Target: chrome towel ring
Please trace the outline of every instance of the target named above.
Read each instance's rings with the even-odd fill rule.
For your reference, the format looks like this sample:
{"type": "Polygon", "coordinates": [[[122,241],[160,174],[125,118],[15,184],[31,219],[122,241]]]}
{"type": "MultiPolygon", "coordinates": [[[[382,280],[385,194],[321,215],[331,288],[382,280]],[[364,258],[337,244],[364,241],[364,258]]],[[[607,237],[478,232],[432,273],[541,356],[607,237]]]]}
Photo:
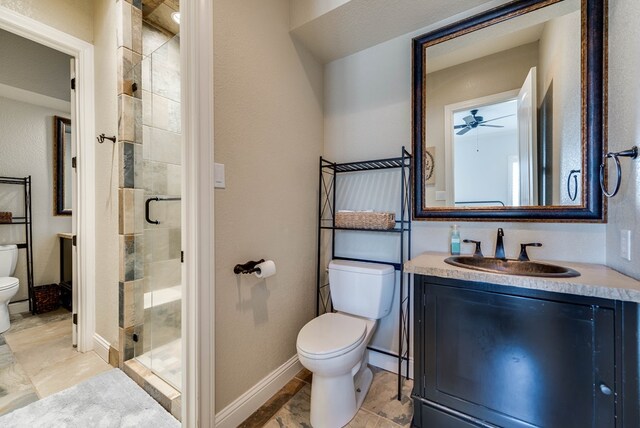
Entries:
{"type": "Polygon", "coordinates": [[[610,198],[614,196],[618,193],[620,187],[621,181],[621,177],[622,173],[620,164],[619,157],[628,157],[635,159],[638,155],[638,146],[634,146],[630,149],[618,152],[610,152],[606,154],[600,167],[600,172],[599,176],[600,180],[600,185],[604,195],[610,198]],[[616,183],[613,192],[609,193],[605,185],[604,180],[605,170],[608,158],[613,158],[615,162],[616,166],[616,183]]]}

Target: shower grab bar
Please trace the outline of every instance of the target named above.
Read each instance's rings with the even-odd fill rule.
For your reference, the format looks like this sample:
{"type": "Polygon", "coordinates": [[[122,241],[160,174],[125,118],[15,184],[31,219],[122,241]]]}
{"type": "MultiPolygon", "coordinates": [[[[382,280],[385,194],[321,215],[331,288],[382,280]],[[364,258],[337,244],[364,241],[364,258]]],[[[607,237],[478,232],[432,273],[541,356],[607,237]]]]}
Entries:
{"type": "Polygon", "coordinates": [[[152,220],[150,217],[150,206],[151,202],[168,201],[179,201],[182,199],[179,197],[165,197],[167,198],[159,197],[151,197],[153,198],[148,198],[145,203],[145,218],[148,223],[157,225],[161,223],[157,220],[152,220]]]}

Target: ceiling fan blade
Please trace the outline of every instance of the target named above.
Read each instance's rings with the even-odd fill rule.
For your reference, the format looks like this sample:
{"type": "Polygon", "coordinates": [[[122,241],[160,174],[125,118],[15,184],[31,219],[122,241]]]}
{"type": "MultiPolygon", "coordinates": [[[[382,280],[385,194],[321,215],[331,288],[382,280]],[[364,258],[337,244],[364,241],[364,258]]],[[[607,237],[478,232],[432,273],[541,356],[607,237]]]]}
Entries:
{"type": "Polygon", "coordinates": [[[489,127],[500,128],[504,128],[504,126],[498,125],[493,125],[481,124],[478,126],[489,127]]]}
{"type": "Polygon", "coordinates": [[[471,115],[467,116],[462,119],[465,121],[467,125],[471,123],[475,122],[475,117],[471,115]]]}
{"type": "Polygon", "coordinates": [[[463,135],[465,134],[473,128],[466,126],[468,127],[466,127],[460,131],[455,134],[457,135],[463,135]]]}
{"type": "Polygon", "coordinates": [[[459,129],[468,127],[469,126],[465,124],[463,125],[456,125],[455,124],[454,129],[459,129]]]}
{"type": "Polygon", "coordinates": [[[511,115],[507,115],[499,117],[484,121],[481,122],[484,123],[485,123],[501,119],[513,116],[515,116],[515,114],[509,114],[511,115]]]}

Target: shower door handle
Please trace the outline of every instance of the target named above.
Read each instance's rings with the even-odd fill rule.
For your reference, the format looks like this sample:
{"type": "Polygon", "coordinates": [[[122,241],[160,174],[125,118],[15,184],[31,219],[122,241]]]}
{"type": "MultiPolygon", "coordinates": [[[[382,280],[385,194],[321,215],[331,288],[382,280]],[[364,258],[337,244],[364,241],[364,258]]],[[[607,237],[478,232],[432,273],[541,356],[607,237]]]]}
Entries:
{"type": "Polygon", "coordinates": [[[160,222],[156,220],[151,220],[150,217],[150,206],[151,202],[155,201],[159,201],[159,197],[155,197],[151,198],[148,198],[145,203],[145,218],[148,223],[153,224],[159,224],[160,222]]]}
{"type": "Polygon", "coordinates": [[[151,202],[166,201],[181,201],[181,197],[151,197],[153,198],[148,198],[145,203],[145,218],[148,223],[157,225],[161,223],[160,222],[156,220],[152,220],[150,217],[150,206],[151,202]]]}

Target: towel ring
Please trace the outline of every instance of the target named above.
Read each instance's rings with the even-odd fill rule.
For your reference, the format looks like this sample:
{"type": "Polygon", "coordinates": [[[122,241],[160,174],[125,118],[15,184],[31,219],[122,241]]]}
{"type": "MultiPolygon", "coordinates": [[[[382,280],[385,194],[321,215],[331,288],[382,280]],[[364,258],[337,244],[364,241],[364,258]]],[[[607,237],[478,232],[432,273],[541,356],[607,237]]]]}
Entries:
{"type": "Polygon", "coordinates": [[[600,180],[600,184],[603,194],[609,198],[614,197],[618,193],[621,183],[621,174],[622,176],[621,165],[618,157],[628,157],[635,159],[638,155],[638,148],[639,147],[635,146],[630,149],[618,152],[610,152],[606,154],[600,167],[600,172],[599,176],[600,180]],[[615,162],[616,166],[616,183],[613,192],[609,193],[605,185],[604,180],[605,170],[608,158],[613,158],[615,162]]]}
{"type": "Polygon", "coordinates": [[[567,188],[568,196],[571,201],[575,201],[577,197],[578,193],[578,182],[577,175],[580,174],[581,170],[577,170],[573,169],[575,170],[571,170],[568,176],[567,181],[567,188]],[[574,184],[575,192],[576,193],[572,194],[571,187],[571,180],[572,176],[574,179],[574,184]]]}

